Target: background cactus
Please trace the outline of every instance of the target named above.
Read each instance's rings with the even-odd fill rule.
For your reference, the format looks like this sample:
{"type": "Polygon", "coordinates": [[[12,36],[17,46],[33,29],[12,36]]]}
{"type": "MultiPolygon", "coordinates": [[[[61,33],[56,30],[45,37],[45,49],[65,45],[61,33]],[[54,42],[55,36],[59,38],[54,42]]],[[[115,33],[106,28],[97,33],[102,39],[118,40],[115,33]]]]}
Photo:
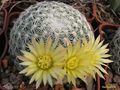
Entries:
{"type": "MultiPolygon", "coordinates": [[[[20,16],[15,23],[10,33],[10,43],[9,52],[11,56],[15,59],[16,59],[16,56],[21,54],[20,51],[21,50],[25,50],[27,49],[26,44],[30,42],[32,37],[36,37],[39,41],[42,38],[46,38],[49,36],[51,36],[53,40],[58,39],[62,45],[65,45],[65,38],[67,38],[72,42],[73,42],[79,39],[82,40],[82,38],[90,39],[89,38],[92,34],[93,36],[93,32],[91,30],[90,26],[87,21],[84,15],[83,15],[77,10],[70,6],[63,3],[60,3],[52,1],[50,2],[44,1],[31,6],[23,12],[22,12],[20,16]]],[[[19,60],[14,60],[15,65],[19,68],[18,66],[19,60]]]]}
{"type": "Polygon", "coordinates": [[[116,74],[120,75],[120,28],[119,28],[115,35],[110,44],[110,50],[112,57],[110,58],[114,61],[113,62],[111,65],[112,68],[116,74]]]}

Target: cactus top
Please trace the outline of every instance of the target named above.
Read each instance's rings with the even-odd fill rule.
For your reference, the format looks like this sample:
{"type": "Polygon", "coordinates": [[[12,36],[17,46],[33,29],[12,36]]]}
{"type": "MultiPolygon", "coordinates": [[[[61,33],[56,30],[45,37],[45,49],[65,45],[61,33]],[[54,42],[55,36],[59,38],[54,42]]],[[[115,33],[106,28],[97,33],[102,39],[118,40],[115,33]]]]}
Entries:
{"type": "Polygon", "coordinates": [[[36,4],[31,6],[23,12],[21,14],[19,17],[16,21],[10,33],[10,49],[9,47],[10,54],[16,56],[20,54],[20,50],[24,50],[26,47],[26,43],[28,43],[30,42],[32,37],[35,37],[39,39],[49,37],[47,36],[51,36],[54,39],[59,38],[60,42],[64,44],[65,37],[72,41],[75,41],[80,39],[85,38],[89,39],[90,35],[93,35],[93,33],[91,30],[90,26],[87,21],[84,15],[82,14],[77,10],[70,6],[63,3],[56,2],[54,1],[49,2],[47,1],[43,1],[45,2],[40,2],[36,4]]]}

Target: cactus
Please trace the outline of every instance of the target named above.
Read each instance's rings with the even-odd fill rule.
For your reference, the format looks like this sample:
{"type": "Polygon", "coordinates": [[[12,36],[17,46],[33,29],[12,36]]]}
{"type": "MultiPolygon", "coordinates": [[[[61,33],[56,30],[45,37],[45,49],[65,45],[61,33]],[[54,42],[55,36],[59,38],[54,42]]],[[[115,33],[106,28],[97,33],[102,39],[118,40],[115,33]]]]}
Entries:
{"type": "Polygon", "coordinates": [[[113,60],[113,64],[112,62],[111,67],[116,74],[120,75],[120,28],[119,28],[115,35],[110,44],[110,52],[112,56],[111,59],[113,60]]]}
{"type": "MultiPolygon", "coordinates": [[[[70,6],[63,3],[61,3],[53,1],[44,1],[42,2],[41,2],[31,6],[23,12],[21,14],[15,23],[10,33],[10,44],[9,51],[11,57],[16,58],[16,56],[21,54],[20,51],[21,50],[26,50],[28,49],[26,44],[31,42],[31,38],[34,37],[36,37],[39,41],[42,37],[45,41],[46,39],[46,38],[50,36],[53,40],[57,39],[64,47],[66,38],[70,40],[72,42],[79,40],[77,39],[82,40],[82,38],[86,38],[88,40],[91,35],[93,35],[93,32],[92,32],[89,24],[86,19],[84,15],[83,15],[77,10],[70,6]]],[[[16,64],[18,68],[18,64],[19,60],[14,60],[15,66],[16,64]]]]}

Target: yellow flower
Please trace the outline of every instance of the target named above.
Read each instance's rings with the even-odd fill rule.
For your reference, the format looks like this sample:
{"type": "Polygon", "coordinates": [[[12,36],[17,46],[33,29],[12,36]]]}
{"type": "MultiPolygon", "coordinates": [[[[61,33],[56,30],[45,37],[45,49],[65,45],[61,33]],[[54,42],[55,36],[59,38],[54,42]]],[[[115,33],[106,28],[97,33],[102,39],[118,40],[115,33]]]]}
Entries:
{"type": "Polygon", "coordinates": [[[52,38],[48,38],[46,42],[43,42],[42,38],[40,41],[41,42],[37,42],[33,37],[31,45],[30,43],[29,45],[28,43],[29,50],[30,48],[30,52],[26,51],[22,51],[23,55],[24,56],[18,56],[19,59],[23,61],[23,62],[19,63],[24,66],[25,66],[25,69],[20,72],[21,74],[25,74],[27,76],[32,76],[30,82],[31,84],[34,81],[36,81],[36,87],[37,89],[42,82],[43,82],[44,85],[48,84],[52,86],[53,86],[53,79],[59,80],[57,79],[62,79],[64,75],[64,69],[63,71],[62,66],[64,59],[64,55],[66,51],[61,45],[58,45],[57,47],[57,42],[52,43],[54,42],[50,39],[52,38]]]}
{"type": "Polygon", "coordinates": [[[100,42],[100,37],[98,37],[95,41],[94,36],[92,36],[88,42],[85,38],[82,43],[82,45],[80,41],[77,41],[73,46],[70,42],[67,49],[67,53],[65,57],[65,61],[64,70],[65,70],[68,81],[68,82],[72,82],[74,86],[75,84],[75,80],[77,77],[81,79],[82,80],[87,83],[85,77],[85,76],[92,75],[95,79],[95,74],[97,73],[100,77],[104,78],[101,72],[106,73],[107,75],[107,73],[103,67],[102,68],[102,64],[104,66],[108,66],[104,63],[109,63],[113,61],[110,60],[105,58],[111,57],[110,56],[110,55],[106,53],[110,50],[105,48],[109,45],[108,44],[104,45],[103,46],[103,41],[100,42]]]}

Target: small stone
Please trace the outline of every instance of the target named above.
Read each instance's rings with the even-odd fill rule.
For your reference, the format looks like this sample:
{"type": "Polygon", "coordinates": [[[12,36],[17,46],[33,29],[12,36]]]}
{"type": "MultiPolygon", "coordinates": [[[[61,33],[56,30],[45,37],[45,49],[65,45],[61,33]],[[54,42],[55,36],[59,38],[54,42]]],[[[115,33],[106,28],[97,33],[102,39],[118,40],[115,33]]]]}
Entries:
{"type": "Polygon", "coordinates": [[[55,86],[55,90],[64,90],[64,88],[62,84],[56,84],[55,86]]]}
{"type": "Polygon", "coordinates": [[[34,82],[33,84],[27,85],[27,90],[33,90],[37,87],[36,86],[34,82]]]}
{"type": "Polygon", "coordinates": [[[94,87],[93,78],[89,76],[90,77],[86,77],[86,80],[88,84],[86,85],[87,89],[88,90],[95,90],[93,89],[94,87]]]}
{"type": "Polygon", "coordinates": [[[8,83],[3,86],[3,87],[7,89],[8,90],[13,90],[13,87],[11,83],[8,83]]]}
{"type": "Polygon", "coordinates": [[[73,87],[72,90],[84,90],[86,89],[82,88],[73,87]]]}
{"type": "Polygon", "coordinates": [[[71,90],[69,89],[73,86],[72,85],[68,83],[64,83],[64,86],[65,90],[71,90]]]}
{"type": "Polygon", "coordinates": [[[21,75],[17,75],[13,73],[11,73],[10,77],[10,81],[14,86],[14,88],[18,88],[19,86],[22,81],[22,76],[21,75]]]}
{"type": "Polygon", "coordinates": [[[119,75],[115,75],[113,79],[114,81],[115,82],[119,84],[120,84],[120,76],[119,75]]]}
{"type": "Polygon", "coordinates": [[[81,86],[81,83],[79,79],[76,79],[76,86],[79,87],[81,86]]]}
{"type": "Polygon", "coordinates": [[[7,84],[9,82],[8,78],[3,78],[1,82],[3,86],[4,85],[7,84]]]}
{"type": "Polygon", "coordinates": [[[3,10],[1,13],[0,11],[0,16],[1,18],[4,14],[3,10]]]}
{"type": "Polygon", "coordinates": [[[16,78],[15,74],[11,73],[10,76],[10,81],[12,84],[16,84],[16,78]]]}
{"type": "Polygon", "coordinates": [[[120,87],[117,83],[116,85],[116,89],[114,90],[120,90],[120,87]]]}
{"type": "Polygon", "coordinates": [[[26,90],[26,86],[24,82],[23,81],[20,85],[20,86],[19,90],[26,90]]]}
{"type": "Polygon", "coordinates": [[[108,70],[108,79],[107,77],[108,81],[108,82],[112,82],[113,76],[113,74],[111,70],[108,70]]]}
{"type": "Polygon", "coordinates": [[[10,71],[7,69],[6,71],[5,69],[5,74],[9,75],[10,71]]]}
{"type": "Polygon", "coordinates": [[[86,84],[79,78],[77,78],[76,81],[76,87],[79,88],[86,87],[86,84]]]}
{"type": "Polygon", "coordinates": [[[62,80],[57,80],[55,83],[56,86],[58,84],[63,85],[62,80]]]}
{"type": "Polygon", "coordinates": [[[10,77],[10,81],[14,87],[15,88],[17,89],[22,81],[22,76],[21,75],[17,75],[13,73],[11,73],[10,77]]]}

